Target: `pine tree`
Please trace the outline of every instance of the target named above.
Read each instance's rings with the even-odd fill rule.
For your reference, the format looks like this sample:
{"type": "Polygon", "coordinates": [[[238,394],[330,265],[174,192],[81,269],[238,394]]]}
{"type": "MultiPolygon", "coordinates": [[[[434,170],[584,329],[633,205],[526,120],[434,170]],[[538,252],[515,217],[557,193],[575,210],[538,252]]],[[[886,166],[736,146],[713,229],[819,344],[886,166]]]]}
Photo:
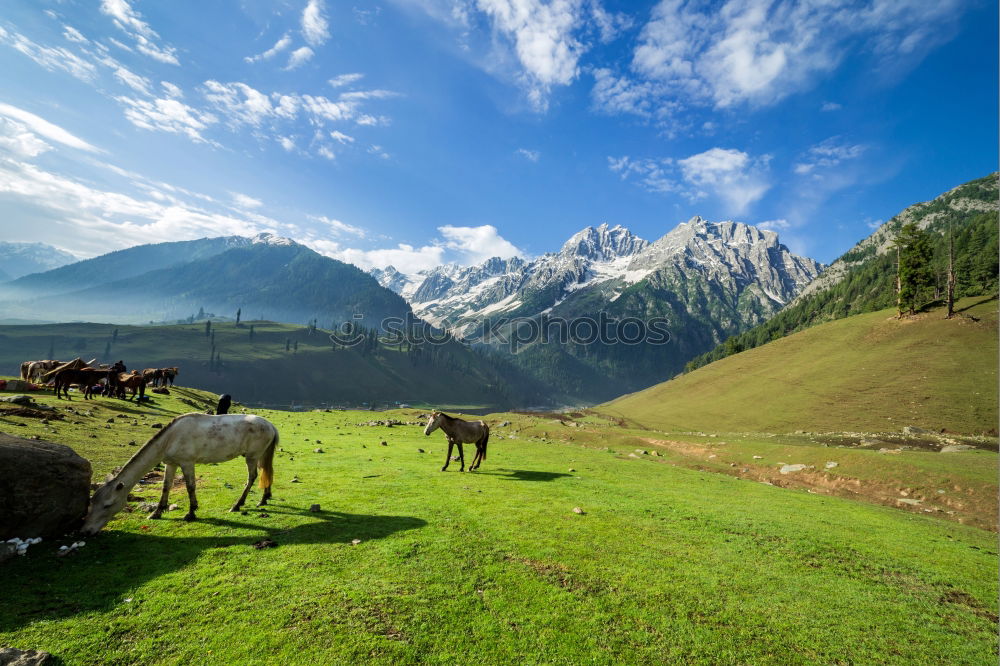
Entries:
{"type": "Polygon", "coordinates": [[[241,312],[241,308],[238,308],[236,315],[236,326],[240,326],[241,312]]]}
{"type": "Polygon", "coordinates": [[[904,307],[909,314],[914,314],[925,290],[933,284],[934,277],[931,265],[933,250],[929,233],[918,228],[916,224],[910,223],[902,227],[893,242],[897,258],[897,316],[902,318],[904,307]]]}

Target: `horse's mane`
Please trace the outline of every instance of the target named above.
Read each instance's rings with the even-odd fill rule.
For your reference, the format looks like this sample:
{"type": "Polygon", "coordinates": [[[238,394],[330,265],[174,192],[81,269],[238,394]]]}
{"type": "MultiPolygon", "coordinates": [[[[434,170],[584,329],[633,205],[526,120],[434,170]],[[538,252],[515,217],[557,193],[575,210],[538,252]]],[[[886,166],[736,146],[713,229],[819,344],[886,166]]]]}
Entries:
{"type": "Polygon", "coordinates": [[[453,422],[458,419],[454,417],[448,415],[443,412],[438,412],[440,416],[441,416],[445,419],[450,422],[453,422]]]}
{"type": "Polygon", "coordinates": [[[156,433],[144,444],[136,452],[114,476],[110,475],[108,480],[117,476],[134,461],[141,456],[164,436],[167,431],[177,422],[182,419],[189,416],[195,415],[198,413],[188,413],[177,416],[173,419],[156,433]]]}

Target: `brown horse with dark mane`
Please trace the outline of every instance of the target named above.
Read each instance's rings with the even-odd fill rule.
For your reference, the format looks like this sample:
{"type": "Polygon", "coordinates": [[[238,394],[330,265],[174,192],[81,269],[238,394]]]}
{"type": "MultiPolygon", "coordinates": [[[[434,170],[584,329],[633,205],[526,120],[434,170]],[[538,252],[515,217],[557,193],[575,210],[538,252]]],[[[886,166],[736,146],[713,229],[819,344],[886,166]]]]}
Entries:
{"type": "Polygon", "coordinates": [[[489,426],[483,421],[467,421],[454,417],[449,416],[441,412],[434,411],[430,416],[424,431],[424,435],[430,435],[435,429],[440,428],[445,432],[448,442],[448,451],[442,471],[446,471],[450,463],[453,447],[457,444],[461,463],[460,472],[465,470],[463,443],[476,443],[476,453],[468,471],[477,470],[481,463],[486,457],[487,446],[489,438],[489,426]]]}
{"type": "Polygon", "coordinates": [[[109,376],[109,370],[102,370],[89,367],[82,368],[69,368],[58,371],[54,376],[55,396],[61,398],[60,393],[70,400],[68,390],[71,384],[77,384],[84,393],[84,399],[91,399],[95,392],[94,387],[99,385],[102,380],[106,380],[109,376]]]}

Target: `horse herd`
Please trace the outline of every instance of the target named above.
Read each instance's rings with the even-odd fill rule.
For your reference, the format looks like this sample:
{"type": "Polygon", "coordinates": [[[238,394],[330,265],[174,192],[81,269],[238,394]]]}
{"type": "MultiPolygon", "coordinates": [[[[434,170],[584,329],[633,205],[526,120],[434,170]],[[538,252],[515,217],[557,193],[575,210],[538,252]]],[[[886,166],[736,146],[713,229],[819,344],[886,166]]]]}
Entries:
{"type": "Polygon", "coordinates": [[[157,368],[147,368],[140,372],[135,370],[129,372],[121,359],[112,365],[102,364],[94,366],[94,361],[84,362],[79,358],[68,362],[49,360],[25,361],[20,365],[21,380],[45,384],[52,384],[56,397],[70,399],[68,391],[70,386],[77,385],[84,394],[84,399],[89,399],[96,395],[100,395],[125,399],[144,400],[146,386],[161,387],[172,386],[179,371],[179,367],[157,368]]]}
{"type": "MultiPolygon", "coordinates": [[[[81,531],[85,535],[97,534],[113,516],[124,508],[131,490],[146,473],[160,463],[164,465],[163,485],[160,500],[149,518],[158,519],[167,507],[169,495],[177,468],[182,470],[189,497],[189,510],[183,519],[193,522],[198,507],[194,467],[196,463],[216,463],[244,456],[249,476],[240,496],[230,510],[235,512],[241,509],[254,482],[259,477],[263,495],[257,506],[265,506],[271,496],[274,452],[279,440],[278,430],[271,422],[259,416],[243,414],[211,414],[189,413],[177,417],[150,439],[114,476],[110,475],[107,480],[94,494],[81,531]]],[[[466,421],[434,410],[429,416],[423,433],[428,436],[439,427],[447,437],[448,451],[443,471],[447,470],[454,446],[458,447],[461,472],[466,468],[462,443],[474,443],[477,451],[468,471],[476,470],[485,459],[489,437],[489,426],[483,421],[466,421]]]]}

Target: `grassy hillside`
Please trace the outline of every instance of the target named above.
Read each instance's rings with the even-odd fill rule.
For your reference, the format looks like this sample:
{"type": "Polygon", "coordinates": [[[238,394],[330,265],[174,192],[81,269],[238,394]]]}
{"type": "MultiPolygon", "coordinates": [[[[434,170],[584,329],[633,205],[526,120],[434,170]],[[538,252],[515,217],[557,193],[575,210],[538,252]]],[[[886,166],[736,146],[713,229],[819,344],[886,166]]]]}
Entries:
{"type": "MultiPolygon", "coordinates": [[[[996,534],[918,513],[686,468],[676,449],[654,443],[674,435],[630,430],[596,416],[491,415],[493,434],[486,462],[479,473],[439,472],[445,449],[442,435],[423,437],[420,426],[361,426],[373,417],[369,412],[263,412],[281,430],[274,503],[264,512],[226,513],[246,473],[240,461],[198,467],[199,523],[181,521],[188,500],[180,486],[171,499],[183,508],[150,522],[137,507],[159,494],[155,483],[137,486],[130,507],[70,558],[53,557],[62,540],[46,541],[5,566],[5,598],[17,601],[0,605],[0,644],[49,650],[66,664],[191,663],[292,664],[339,663],[725,663],[995,663],[997,656],[996,534]],[[278,546],[260,551],[251,546],[267,537],[278,546]],[[661,455],[633,452],[638,445],[661,455]]],[[[153,424],[214,396],[181,390],[142,409],[113,400],[58,402],[64,421],[0,416],[0,428],[68,443],[93,461],[97,475],[126,460],[153,424]]],[[[996,453],[966,450],[949,459],[951,483],[996,499],[996,453]]],[[[748,441],[739,444],[771,459],[788,453],[748,441]]],[[[886,466],[919,459],[917,451],[880,458],[886,466]]],[[[416,411],[380,415],[415,420],[416,411]]],[[[832,455],[879,454],[830,449],[832,455]]],[[[722,446],[705,435],[700,447],[722,446]]]]}
{"type": "Polygon", "coordinates": [[[641,392],[628,395],[596,408],[600,413],[621,417],[646,427],[665,429],[705,429],[717,431],[749,431],[898,430],[907,425],[964,433],[995,432],[997,425],[997,300],[965,299],[956,306],[970,316],[945,320],[940,309],[898,321],[891,309],[830,322],[721,360],[641,392]]]}
{"type": "Polygon", "coordinates": [[[943,299],[947,283],[948,251],[948,229],[953,229],[956,282],[956,297],[996,295],[998,267],[998,177],[995,173],[952,189],[931,201],[913,205],[892,218],[840,257],[797,298],[781,311],[761,324],[729,338],[710,351],[693,358],[684,368],[689,371],[728,356],[824,322],[862,313],[877,311],[896,305],[896,261],[890,245],[904,224],[912,222],[929,232],[934,253],[930,267],[935,286],[920,293],[920,303],[943,299]]]}
{"type": "Polygon", "coordinates": [[[216,323],[212,329],[214,336],[206,336],[204,323],[157,326],[118,326],[107,324],[60,324],[25,326],[0,326],[0,373],[16,375],[22,360],[49,358],[69,359],[78,357],[109,362],[122,359],[130,369],[179,366],[181,384],[232,395],[237,401],[274,406],[354,406],[401,403],[498,409],[515,405],[536,404],[543,396],[533,383],[500,359],[484,357],[455,342],[415,351],[380,344],[377,349],[335,348],[327,330],[271,322],[249,321],[238,327],[232,322],[216,323]]]}

